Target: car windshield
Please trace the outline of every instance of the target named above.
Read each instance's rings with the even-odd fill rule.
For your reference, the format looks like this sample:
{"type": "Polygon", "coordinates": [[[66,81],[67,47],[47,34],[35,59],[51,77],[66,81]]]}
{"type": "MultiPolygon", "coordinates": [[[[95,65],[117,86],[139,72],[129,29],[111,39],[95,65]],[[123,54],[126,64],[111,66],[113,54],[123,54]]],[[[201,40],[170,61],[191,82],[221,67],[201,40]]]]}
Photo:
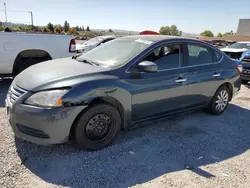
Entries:
{"type": "Polygon", "coordinates": [[[229,48],[243,49],[242,48],[250,49],[250,43],[235,43],[229,46],[227,47],[229,48]]]}
{"type": "Polygon", "coordinates": [[[104,39],[101,37],[96,37],[94,38],[93,38],[85,42],[84,44],[89,45],[94,45],[98,43],[104,39]]]}
{"type": "Polygon", "coordinates": [[[83,54],[77,58],[78,61],[87,60],[106,66],[118,66],[126,63],[135,56],[151,45],[154,42],[140,39],[130,38],[118,38],[120,39],[115,39],[109,42],[95,48],[83,54]]]}

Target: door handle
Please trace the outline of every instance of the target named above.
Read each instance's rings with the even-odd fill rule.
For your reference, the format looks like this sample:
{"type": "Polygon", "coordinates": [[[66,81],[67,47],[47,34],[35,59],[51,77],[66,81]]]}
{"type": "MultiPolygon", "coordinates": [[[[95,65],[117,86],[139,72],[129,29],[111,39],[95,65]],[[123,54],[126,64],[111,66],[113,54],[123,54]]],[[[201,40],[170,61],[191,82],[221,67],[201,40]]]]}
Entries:
{"type": "Polygon", "coordinates": [[[177,83],[182,83],[187,81],[187,78],[179,78],[174,81],[177,83]]]}
{"type": "Polygon", "coordinates": [[[213,76],[215,78],[219,77],[221,74],[219,73],[214,73],[213,76]]]}

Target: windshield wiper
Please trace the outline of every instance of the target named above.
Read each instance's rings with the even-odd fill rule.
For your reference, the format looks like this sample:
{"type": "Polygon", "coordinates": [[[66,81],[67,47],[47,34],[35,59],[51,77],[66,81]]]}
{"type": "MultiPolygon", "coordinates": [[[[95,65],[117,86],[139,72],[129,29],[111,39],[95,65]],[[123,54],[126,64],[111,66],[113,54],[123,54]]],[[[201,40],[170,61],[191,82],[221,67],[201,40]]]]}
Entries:
{"type": "Polygon", "coordinates": [[[77,59],[78,61],[92,65],[99,66],[99,64],[85,59],[77,59]]]}
{"type": "Polygon", "coordinates": [[[77,55],[72,56],[72,59],[74,59],[78,58],[81,54],[77,54],[77,55]]]}

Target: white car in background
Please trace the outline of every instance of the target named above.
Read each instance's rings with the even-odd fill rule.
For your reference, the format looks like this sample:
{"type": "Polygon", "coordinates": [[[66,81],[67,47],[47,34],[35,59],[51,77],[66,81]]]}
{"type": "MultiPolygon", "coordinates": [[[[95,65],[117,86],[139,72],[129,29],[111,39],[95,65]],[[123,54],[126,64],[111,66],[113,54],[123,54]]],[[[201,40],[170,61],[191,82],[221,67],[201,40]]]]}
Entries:
{"type": "Polygon", "coordinates": [[[79,53],[85,52],[90,50],[102,44],[112,40],[116,38],[116,36],[97,36],[99,37],[95,37],[89,40],[84,42],[85,43],[80,43],[76,44],[76,52],[79,53]]]}
{"type": "Polygon", "coordinates": [[[234,59],[238,59],[239,60],[244,52],[248,51],[249,49],[250,51],[250,41],[246,41],[242,42],[237,42],[232,44],[225,48],[219,49],[228,55],[230,57],[234,59]]]}
{"type": "Polygon", "coordinates": [[[73,36],[69,35],[44,34],[27,33],[23,32],[21,33],[15,32],[0,32],[0,77],[7,77],[11,76],[15,77],[17,75],[25,69],[32,65],[45,61],[60,58],[72,57],[75,53],[75,40],[73,36]]]}

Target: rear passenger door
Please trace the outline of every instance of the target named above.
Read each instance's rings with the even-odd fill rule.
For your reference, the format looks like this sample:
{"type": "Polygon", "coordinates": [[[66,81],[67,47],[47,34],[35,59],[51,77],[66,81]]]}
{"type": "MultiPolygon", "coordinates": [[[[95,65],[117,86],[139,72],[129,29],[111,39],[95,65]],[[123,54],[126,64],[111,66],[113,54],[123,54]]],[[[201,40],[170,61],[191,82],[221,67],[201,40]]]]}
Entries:
{"type": "Polygon", "coordinates": [[[218,88],[220,83],[221,77],[221,65],[220,63],[222,56],[220,53],[209,47],[200,43],[186,43],[186,52],[187,62],[186,66],[189,77],[188,82],[188,94],[190,98],[190,105],[202,105],[209,101],[214,94],[218,88]]]}

